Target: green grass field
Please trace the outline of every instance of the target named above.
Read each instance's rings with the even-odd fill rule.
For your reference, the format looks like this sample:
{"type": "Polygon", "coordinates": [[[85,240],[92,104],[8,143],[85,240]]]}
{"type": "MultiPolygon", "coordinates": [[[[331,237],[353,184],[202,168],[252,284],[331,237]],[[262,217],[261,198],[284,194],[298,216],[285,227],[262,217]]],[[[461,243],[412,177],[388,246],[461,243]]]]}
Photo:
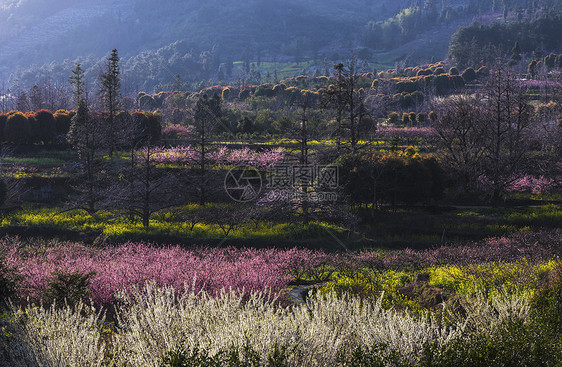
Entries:
{"type": "Polygon", "coordinates": [[[203,209],[194,204],[166,212],[156,213],[151,218],[149,228],[143,227],[139,219],[132,219],[125,212],[107,211],[91,216],[82,210],[64,211],[60,208],[27,208],[9,214],[1,221],[4,226],[34,226],[58,228],[75,231],[95,231],[105,234],[110,240],[121,241],[172,236],[187,242],[194,240],[207,240],[212,243],[229,239],[239,243],[244,241],[276,244],[313,242],[328,248],[356,247],[383,248],[401,248],[406,247],[423,248],[442,242],[467,242],[491,236],[501,236],[519,232],[558,228],[562,220],[562,207],[552,204],[534,207],[513,209],[503,208],[461,209],[440,213],[431,213],[423,209],[378,210],[368,223],[362,223],[353,229],[322,222],[311,222],[304,226],[296,216],[294,222],[280,222],[265,220],[223,221],[220,217],[208,214],[223,210],[227,213],[237,210],[235,206],[224,204],[209,204],[203,209]]]}

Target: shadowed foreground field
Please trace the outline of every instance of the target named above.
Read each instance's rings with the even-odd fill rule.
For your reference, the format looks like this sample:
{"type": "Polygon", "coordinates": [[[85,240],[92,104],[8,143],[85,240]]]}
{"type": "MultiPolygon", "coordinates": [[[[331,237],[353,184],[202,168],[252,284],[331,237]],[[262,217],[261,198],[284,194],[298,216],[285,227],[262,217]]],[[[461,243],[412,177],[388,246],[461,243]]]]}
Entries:
{"type": "Polygon", "coordinates": [[[562,350],[559,331],[562,327],[558,310],[562,302],[562,268],[558,259],[562,238],[559,230],[492,238],[470,244],[449,245],[421,251],[403,250],[388,252],[329,253],[307,249],[197,248],[166,247],[137,243],[94,248],[80,243],[22,239],[6,237],[1,242],[0,280],[4,297],[11,300],[0,319],[3,359],[0,365],[105,366],[125,365],[156,366],[445,366],[468,363],[475,366],[515,366],[556,365],[562,361],[562,350]],[[297,300],[287,294],[293,289],[306,289],[297,300]]]}

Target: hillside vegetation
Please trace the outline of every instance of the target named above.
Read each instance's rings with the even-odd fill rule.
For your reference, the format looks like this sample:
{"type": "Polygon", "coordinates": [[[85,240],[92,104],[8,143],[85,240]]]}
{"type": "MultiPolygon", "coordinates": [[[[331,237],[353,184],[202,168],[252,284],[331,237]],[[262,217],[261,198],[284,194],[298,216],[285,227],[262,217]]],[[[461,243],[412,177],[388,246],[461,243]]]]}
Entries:
{"type": "Polygon", "coordinates": [[[178,75],[184,82],[248,80],[253,70],[273,76],[275,71],[283,77],[316,72],[326,75],[334,62],[349,58],[352,54],[368,63],[370,70],[394,67],[396,63],[415,65],[446,57],[449,38],[457,28],[477,20],[485,24],[502,17],[502,9],[507,20],[513,20],[523,11],[527,18],[552,10],[560,1],[539,1],[531,8],[522,1],[513,1],[502,5],[499,1],[463,0],[441,2],[433,0],[369,1],[271,1],[245,0],[234,3],[222,0],[215,0],[202,3],[195,1],[164,1],[157,4],[147,0],[130,0],[85,2],[25,0],[6,2],[0,8],[0,78],[8,81],[12,88],[28,88],[47,79],[63,84],[76,62],[82,62],[91,81],[98,75],[107,50],[118,48],[124,60],[123,72],[128,75],[129,89],[150,92],[156,87],[172,83],[178,75]]]}

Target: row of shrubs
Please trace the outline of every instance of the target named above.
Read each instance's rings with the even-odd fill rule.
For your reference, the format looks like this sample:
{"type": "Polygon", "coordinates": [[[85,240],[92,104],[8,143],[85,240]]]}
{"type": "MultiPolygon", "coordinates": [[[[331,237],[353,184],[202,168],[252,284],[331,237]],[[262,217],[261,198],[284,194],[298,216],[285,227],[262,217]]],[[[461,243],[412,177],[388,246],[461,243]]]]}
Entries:
{"type": "MultiPolygon", "coordinates": [[[[24,145],[37,143],[50,144],[66,144],[66,136],[69,130],[75,111],[58,110],[54,113],[45,109],[34,112],[29,112],[25,113],[18,111],[11,111],[4,114],[0,114],[0,142],[5,142],[24,145]]],[[[150,112],[142,112],[138,111],[131,114],[125,111],[122,111],[117,114],[117,119],[121,122],[132,121],[138,125],[144,130],[149,131],[153,141],[159,141],[161,133],[161,119],[158,114],[150,112]]],[[[98,112],[93,114],[93,118],[98,119],[101,123],[108,118],[108,112],[98,112]]]]}
{"type": "MultiPolygon", "coordinates": [[[[434,343],[428,343],[424,345],[418,361],[404,361],[399,351],[390,347],[385,343],[376,344],[369,347],[356,347],[348,354],[342,354],[337,361],[337,366],[362,367],[439,367],[462,366],[485,367],[507,366],[512,367],[525,366],[554,366],[562,363],[562,352],[558,337],[552,338],[550,333],[544,330],[545,326],[535,322],[527,323],[517,319],[506,321],[491,333],[487,332],[470,333],[452,340],[445,346],[441,347],[434,343]]],[[[240,348],[233,346],[227,349],[222,349],[212,355],[207,349],[192,348],[180,346],[166,352],[161,359],[161,365],[167,367],[205,367],[248,366],[287,367],[291,366],[289,355],[295,351],[274,345],[264,357],[249,345],[240,348]]]]}
{"type": "Polygon", "coordinates": [[[541,59],[533,59],[529,61],[527,68],[529,77],[534,78],[540,73],[541,68],[545,67],[549,70],[558,69],[562,69],[562,54],[556,54],[552,53],[541,59]]]}
{"type": "Polygon", "coordinates": [[[403,112],[401,116],[396,112],[392,112],[388,114],[387,118],[387,122],[392,125],[402,124],[407,125],[413,123],[418,123],[422,125],[426,124],[428,122],[437,120],[437,115],[435,111],[431,111],[427,114],[422,112],[418,113],[412,112],[403,112]]]}
{"type": "MultiPolygon", "coordinates": [[[[195,93],[175,92],[160,92],[156,94],[139,93],[136,98],[137,105],[144,110],[156,110],[169,105],[177,107],[178,104],[185,105],[186,101],[195,101],[202,95],[211,96],[215,94],[220,95],[224,101],[232,101],[237,100],[244,101],[251,97],[282,98],[291,103],[297,96],[305,91],[311,92],[319,99],[324,91],[335,81],[334,77],[319,76],[315,77],[300,76],[295,78],[286,79],[276,84],[267,83],[259,85],[235,86],[212,86],[195,93]]],[[[365,73],[356,75],[355,81],[358,88],[376,88],[385,80],[389,80],[395,87],[398,93],[410,94],[433,87],[437,93],[444,93],[450,90],[461,88],[467,83],[471,83],[478,78],[485,78],[489,73],[488,68],[484,66],[476,70],[470,67],[465,69],[462,73],[455,67],[451,67],[446,73],[443,64],[439,63],[420,67],[410,67],[398,70],[393,69],[376,73],[365,73]]]]}

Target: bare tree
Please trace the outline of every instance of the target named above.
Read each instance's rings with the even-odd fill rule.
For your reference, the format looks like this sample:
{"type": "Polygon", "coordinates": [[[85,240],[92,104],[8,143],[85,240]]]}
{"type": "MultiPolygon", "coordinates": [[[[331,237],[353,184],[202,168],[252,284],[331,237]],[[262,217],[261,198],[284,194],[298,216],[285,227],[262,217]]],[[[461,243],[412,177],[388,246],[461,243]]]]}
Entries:
{"type": "Polygon", "coordinates": [[[329,86],[323,97],[322,104],[326,107],[330,107],[335,109],[336,115],[335,119],[336,123],[336,128],[334,134],[336,141],[336,148],[339,155],[341,149],[342,127],[342,121],[345,108],[344,85],[343,81],[344,77],[343,72],[344,67],[341,63],[334,66],[334,71],[336,79],[335,83],[329,86]]]}
{"type": "Polygon", "coordinates": [[[0,149],[0,205],[1,213],[9,211],[19,206],[22,201],[22,197],[26,192],[27,190],[22,181],[14,177],[11,173],[11,164],[5,163],[5,159],[13,155],[13,153],[11,149],[4,146],[0,149]]]}
{"type": "MultiPolygon", "coordinates": [[[[300,166],[307,170],[311,168],[309,165],[309,145],[310,133],[308,123],[309,125],[309,118],[307,112],[312,103],[312,94],[308,91],[303,91],[298,99],[298,103],[300,111],[300,121],[298,131],[298,139],[300,148],[299,161],[300,166]]],[[[308,224],[310,217],[310,203],[308,198],[310,189],[310,184],[306,178],[300,181],[300,195],[301,199],[299,200],[301,205],[303,224],[308,224]]]]}
{"type": "Polygon", "coordinates": [[[528,102],[528,96],[517,82],[514,74],[510,69],[499,65],[489,78],[485,86],[485,94],[486,112],[483,117],[487,132],[485,141],[485,173],[492,185],[492,197],[494,201],[498,201],[508,185],[527,171],[532,163],[530,155],[534,131],[534,120],[530,117],[533,109],[528,102]]]}
{"type": "MultiPolygon", "coordinates": [[[[395,83],[387,79],[381,78],[376,79],[369,94],[368,101],[368,107],[370,111],[374,111],[375,114],[380,117],[387,117],[391,110],[392,104],[392,98],[389,96],[393,96],[397,91],[395,83]]],[[[423,95],[426,95],[425,91],[423,95]]]]}
{"type": "Polygon", "coordinates": [[[170,171],[164,168],[157,167],[154,160],[155,156],[154,150],[151,144],[147,144],[139,149],[133,150],[131,160],[131,165],[121,171],[121,179],[115,180],[108,194],[107,201],[114,207],[125,209],[130,214],[132,218],[140,218],[144,227],[148,228],[150,224],[150,219],[153,214],[157,212],[175,205],[179,204],[178,196],[176,191],[178,186],[176,176],[170,171]]]}
{"type": "Polygon", "coordinates": [[[499,65],[487,81],[481,95],[464,95],[451,97],[437,104],[436,108],[439,116],[434,126],[440,138],[440,145],[444,152],[443,160],[457,177],[461,177],[465,187],[475,184],[480,178],[489,183],[492,201],[497,202],[514,181],[533,170],[533,166],[542,164],[540,158],[533,154],[533,143],[536,134],[535,121],[531,117],[532,108],[528,103],[526,93],[517,82],[511,70],[499,65]]]}
{"type": "Polygon", "coordinates": [[[478,178],[483,172],[485,149],[484,143],[487,131],[482,115],[483,109],[481,101],[477,97],[467,94],[454,96],[438,101],[434,107],[438,117],[433,126],[439,137],[438,146],[443,152],[442,161],[452,175],[460,180],[465,190],[475,183],[478,178]]]}
{"type": "Polygon", "coordinates": [[[358,77],[356,73],[355,59],[351,59],[348,65],[338,64],[334,66],[335,82],[328,89],[325,93],[323,100],[323,105],[335,109],[336,115],[336,129],[334,133],[336,140],[336,147],[338,154],[347,144],[349,152],[356,153],[360,147],[360,142],[362,138],[366,138],[366,130],[363,124],[368,116],[371,114],[366,105],[367,94],[364,89],[358,87],[358,77]]]}
{"type": "Polygon", "coordinates": [[[8,92],[5,85],[5,81],[3,79],[2,82],[0,89],[0,106],[2,114],[7,112],[8,100],[8,92]]]}
{"type": "Polygon", "coordinates": [[[199,204],[203,206],[206,201],[206,194],[208,181],[207,172],[207,160],[208,162],[207,152],[209,144],[209,137],[216,129],[217,125],[221,124],[222,111],[221,106],[221,99],[216,93],[210,98],[204,95],[197,101],[194,111],[194,121],[198,139],[198,143],[200,151],[199,170],[200,181],[199,184],[199,204]]]}
{"type": "Polygon", "coordinates": [[[221,207],[207,208],[205,214],[206,222],[215,224],[220,228],[224,235],[223,242],[233,232],[247,225],[251,216],[255,209],[252,205],[244,205],[242,206],[238,205],[233,208],[219,208],[221,207]]]}
{"type": "Polygon", "coordinates": [[[17,96],[16,101],[16,109],[19,111],[26,112],[31,110],[30,104],[28,96],[24,91],[20,90],[17,96]]]}
{"type": "Polygon", "coordinates": [[[265,201],[270,211],[264,211],[260,212],[272,217],[285,219],[290,218],[300,220],[303,225],[307,225],[313,220],[320,221],[324,220],[335,221],[341,220],[345,211],[337,199],[337,168],[328,164],[333,157],[327,149],[323,150],[315,145],[313,150],[310,145],[311,139],[322,134],[322,116],[314,108],[317,104],[317,95],[310,91],[301,91],[294,100],[292,107],[292,128],[288,131],[288,135],[296,140],[298,144],[288,155],[289,161],[270,171],[269,186],[271,190],[267,192],[265,201]],[[331,174],[332,182],[326,179],[331,174]]]}
{"type": "Polygon", "coordinates": [[[103,148],[105,133],[99,116],[91,115],[88,109],[85,105],[79,105],[76,113],[72,118],[69,132],[67,138],[69,142],[77,152],[80,160],[76,167],[76,172],[74,176],[72,185],[74,192],[68,204],[70,208],[77,209],[84,209],[91,215],[95,215],[102,207],[101,203],[105,200],[107,185],[107,169],[106,165],[100,158],[101,149],[103,148]]]}

